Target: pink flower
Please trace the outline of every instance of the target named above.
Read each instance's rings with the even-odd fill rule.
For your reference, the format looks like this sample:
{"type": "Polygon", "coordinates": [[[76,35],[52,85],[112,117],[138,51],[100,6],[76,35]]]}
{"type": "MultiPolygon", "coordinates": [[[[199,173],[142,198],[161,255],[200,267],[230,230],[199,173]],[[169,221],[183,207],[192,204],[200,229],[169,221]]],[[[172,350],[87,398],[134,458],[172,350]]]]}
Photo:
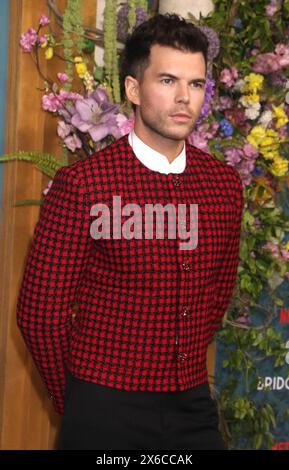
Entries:
{"type": "Polygon", "coordinates": [[[58,136],[62,139],[64,139],[69,135],[72,130],[72,126],[68,124],[65,123],[65,121],[59,121],[58,123],[57,132],[58,136]]]}
{"type": "Polygon", "coordinates": [[[67,74],[66,73],[62,73],[61,72],[57,73],[57,76],[60,81],[60,82],[65,83],[69,78],[67,74]]]}
{"type": "Polygon", "coordinates": [[[262,247],[265,249],[266,249],[270,250],[271,254],[275,257],[279,257],[279,250],[277,245],[276,245],[272,242],[266,242],[266,244],[262,247]]]}
{"type": "Polygon", "coordinates": [[[38,38],[36,30],[30,27],[26,33],[22,33],[20,39],[20,45],[22,48],[24,52],[31,52],[33,44],[34,46],[38,38]]]}
{"type": "Polygon", "coordinates": [[[44,34],[43,36],[39,36],[38,38],[38,42],[40,45],[46,43],[47,40],[44,34]]]}
{"type": "Polygon", "coordinates": [[[83,96],[75,92],[72,92],[64,90],[60,90],[59,97],[60,100],[63,101],[67,99],[68,100],[74,100],[83,99],[83,96]]]}
{"type": "Polygon", "coordinates": [[[73,135],[70,135],[64,139],[64,142],[68,149],[72,151],[73,152],[75,152],[76,149],[78,149],[82,148],[82,143],[78,136],[75,134],[71,134],[73,135]]]}
{"type": "Polygon", "coordinates": [[[131,114],[129,118],[128,118],[124,115],[122,113],[118,113],[116,117],[117,124],[120,130],[121,134],[121,135],[125,135],[130,133],[130,132],[134,127],[134,120],[135,120],[134,116],[134,112],[131,112],[131,114]]]}
{"type": "Polygon", "coordinates": [[[49,18],[45,15],[41,15],[41,16],[39,20],[39,24],[43,26],[45,26],[49,24],[50,22],[49,18]]]}
{"type": "Polygon", "coordinates": [[[288,53],[288,46],[283,43],[278,43],[275,48],[275,53],[278,55],[283,55],[287,53],[288,53]]]}
{"type": "Polygon", "coordinates": [[[43,194],[46,195],[48,192],[52,184],[53,180],[50,180],[48,183],[47,187],[43,190],[43,194]]]}
{"type": "Polygon", "coordinates": [[[234,85],[234,81],[238,78],[238,72],[236,68],[234,67],[229,68],[231,69],[226,68],[221,71],[220,75],[220,79],[226,86],[230,87],[234,85]]]}
{"type": "Polygon", "coordinates": [[[258,151],[254,146],[249,143],[245,143],[243,149],[245,156],[251,158],[256,158],[258,155],[258,151]]]}
{"type": "Polygon", "coordinates": [[[277,5],[272,3],[266,6],[266,12],[267,16],[272,17],[273,17],[273,16],[278,9],[277,5]]]}
{"type": "Polygon", "coordinates": [[[282,260],[287,261],[289,260],[289,252],[286,248],[282,248],[281,251],[281,256],[282,260]]]}
{"type": "Polygon", "coordinates": [[[263,53],[265,54],[260,54],[256,59],[252,66],[253,71],[256,72],[266,74],[271,73],[280,69],[281,67],[279,60],[279,56],[273,53],[263,53]]]}
{"type": "Polygon", "coordinates": [[[56,112],[58,109],[62,107],[62,103],[58,96],[53,93],[49,93],[48,95],[44,95],[42,98],[42,106],[43,110],[52,112],[56,112]]]}
{"type": "Polygon", "coordinates": [[[201,132],[198,130],[194,130],[188,137],[188,143],[206,152],[210,151],[209,150],[208,142],[207,141],[205,132],[201,132]]]}
{"type": "Polygon", "coordinates": [[[58,111],[62,108],[64,108],[64,104],[65,100],[77,100],[83,98],[80,94],[63,90],[62,91],[61,89],[59,94],[51,93],[42,97],[42,108],[47,111],[54,112],[58,111]]]}
{"type": "Polygon", "coordinates": [[[276,45],[275,50],[275,51],[277,55],[280,67],[287,67],[289,64],[289,46],[285,44],[281,43],[280,43],[276,45]]]}
{"type": "Polygon", "coordinates": [[[224,150],[225,158],[226,162],[230,165],[232,166],[236,166],[237,163],[241,161],[243,154],[242,150],[240,148],[234,147],[228,147],[224,150]]]}

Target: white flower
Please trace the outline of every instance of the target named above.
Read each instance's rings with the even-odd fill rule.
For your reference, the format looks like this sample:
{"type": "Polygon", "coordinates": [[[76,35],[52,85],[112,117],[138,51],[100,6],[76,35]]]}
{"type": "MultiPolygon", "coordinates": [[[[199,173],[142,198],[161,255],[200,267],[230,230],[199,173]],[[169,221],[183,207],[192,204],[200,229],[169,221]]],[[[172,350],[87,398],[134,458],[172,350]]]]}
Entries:
{"type": "Polygon", "coordinates": [[[269,110],[267,110],[262,113],[259,119],[259,123],[264,127],[267,127],[272,120],[272,112],[269,110]]]}
{"type": "Polygon", "coordinates": [[[244,79],[238,79],[235,83],[233,87],[231,88],[234,90],[238,91],[243,92],[245,87],[246,83],[244,79]]]}
{"type": "Polygon", "coordinates": [[[256,119],[259,115],[259,109],[258,109],[254,106],[251,107],[246,109],[245,111],[245,115],[248,119],[252,120],[256,119]]]}

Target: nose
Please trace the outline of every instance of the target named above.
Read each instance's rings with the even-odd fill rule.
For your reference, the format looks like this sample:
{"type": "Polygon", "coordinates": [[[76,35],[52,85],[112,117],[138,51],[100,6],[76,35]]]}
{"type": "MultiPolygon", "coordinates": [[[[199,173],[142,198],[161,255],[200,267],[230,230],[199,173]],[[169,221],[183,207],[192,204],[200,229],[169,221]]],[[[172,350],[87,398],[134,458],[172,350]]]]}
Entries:
{"type": "Polygon", "coordinates": [[[176,102],[183,102],[188,103],[190,99],[189,88],[189,86],[185,83],[183,83],[179,82],[178,85],[175,98],[176,102]]]}

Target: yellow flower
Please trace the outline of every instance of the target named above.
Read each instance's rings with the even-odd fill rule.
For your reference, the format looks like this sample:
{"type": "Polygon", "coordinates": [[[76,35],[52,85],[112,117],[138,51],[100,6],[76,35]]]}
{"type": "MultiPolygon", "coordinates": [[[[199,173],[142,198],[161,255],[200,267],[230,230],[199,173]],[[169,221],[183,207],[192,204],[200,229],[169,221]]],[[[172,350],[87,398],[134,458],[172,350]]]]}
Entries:
{"type": "Polygon", "coordinates": [[[84,77],[87,71],[87,67],[82,58],[83,57],[78,56],[74,58],[75,65],[76,69],[76,71],[79,77],[82,78],[84,77]]]}
{"type": "Polygon", "coordinates": [[[273,175],[281,177],[281,176],[285,176],[288,171],[288,161],[280,157],[276,158],[275,158],[272,164],[271,164],[269,168],[271,171],[273,175]]]}
{"type": "Polygon", "coordinates": [[[48,47],[45,51],[45,57],[48,61],[49,60],[53,57],[53,47],[48,47]]]}
{"type": "Polygon", "coordinates": [[[47,46],[48,42],[46,38],[45,42],[44,42],[39,46],[42,48],[48,47],[47,46]]]}
{"type": "Polygon", "coordinates": [[[278,152],[280,139],[279,138],[278,134],[275,130],[271,129],[267,129],[266,131],[266,135],[265,136],[260,143],[260,151],[265,159],[271,159],[280,158],[280,156],[278,152]]]}
{"type": "Polygon", "coordinates": [[[260,99],[259,95],[255,94],[251,94],[249,95],[243,95],[240,100],[240,102],[244,105],[242,106],[248,107],[252,106],[255,103],[259,103],[260,99]]]}
{"type": "Polygon", "coordinates": [[[284,248],[288,250],[289,250],[289,241],[287,241],[285,245],[284,243],[284,248]]]}
{"type": "Polygon", "coordinates": [[[75,65],[76,67],[77,74],[78,74],[80,78],[83,78],[87,70],[86,64],[84,63],[79,63],[75,65]]]}
{"type": "Polygon", "coordinates": [[[263,85],[264,77],[258,73],[249,73],[244,79],[246,83],[245,87],[245,91],[249,91],[252,93],[257,93],[258,90],[262,90],[261,89],[263,85]]]}
{"type": "Polygon", "coordinates": [[[74,63],[82,63],[83,62],[83,58],[81,56],[77,56],[75,57],[74,58],[74,63]]]}
{"type": "Polygon", "coordinates": [[[261,89],[263,85],[264,77],[260,74],[250,73],[250,74],[244,77],[244,79],[246,83],[245,87],[245,91],[249,91],[253,93],[254,94],[259,90],[261,89]]]}
{"type": "Polygon", "coordinates": [[[276,118],[277,118],[276,127],[278,128],[284,126],[289,120],[284,110],[284,102],[283,104],[279,106],[274,106],[273,104],[273,117],[276,118]]]}
{"type": "Polygon", "coordinates": [[[260,144],[265,137],[266,135],[266,131],[264,127],[260,125],[256,125],[258,126],[253,127],[250,133],[248,134],[247,139],[250,144],[257,148],[258,148],[260,144]]]}

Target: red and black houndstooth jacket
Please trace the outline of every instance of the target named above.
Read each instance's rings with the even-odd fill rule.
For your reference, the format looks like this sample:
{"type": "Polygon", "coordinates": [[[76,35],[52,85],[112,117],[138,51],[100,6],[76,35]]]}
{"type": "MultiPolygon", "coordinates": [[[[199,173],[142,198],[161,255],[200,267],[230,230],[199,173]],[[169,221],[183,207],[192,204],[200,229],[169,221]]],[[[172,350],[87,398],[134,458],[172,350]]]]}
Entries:
{"type": "Polygon", "coordinates": [[[58,170],[42,206],[27,259],[17,304],[17,323],[57,411],[63,415],[66,380],[66,369],[79,379],[130,391],[180,391],[196,386],[207,380],[206,356],[208,344],[219,327],[230,300],[236,280],[239,258],[240,230],[243,206],[243,189],[240,177],[234,168],[186,142],[186,168],[182,174],[165,174],[150,170],[137,159],[126,135],[96,153],[58,170]],[[182,227],[190,230],[190,204],[198,204],[197,247],[189,250],[180,249],[181,235],[168,237],[168,217],[164,216],[164,237],[151,237],[145,238],[145,204],[186,205],[186,222],[182,227]],[[113,202],[116,195],[123,209],[126,204],[136,204],[141,207],[142,237],[118,236],[133,215],[129,209],[120,215],[121,229],[113,233],[113,202]],[[104,204],[109,211],[104,227],[109,228],[106,237],[98,238],[92,228],[101,214],[91,208],[96,204],[104,204]],[[76,315],[72,315],[76,305],[78,310],[76,315]]]}

